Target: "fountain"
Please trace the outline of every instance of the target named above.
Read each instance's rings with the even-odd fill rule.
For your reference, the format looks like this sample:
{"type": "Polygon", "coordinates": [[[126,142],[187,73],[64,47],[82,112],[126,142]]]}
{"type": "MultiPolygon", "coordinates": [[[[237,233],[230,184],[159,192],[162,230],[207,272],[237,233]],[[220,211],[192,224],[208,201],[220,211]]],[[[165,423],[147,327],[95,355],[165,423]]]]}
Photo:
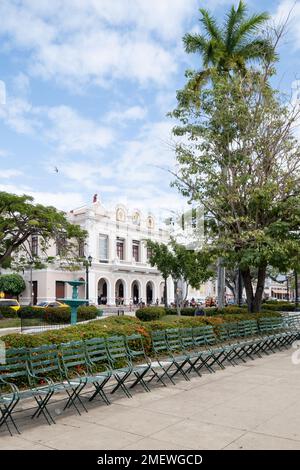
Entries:
{"type": "Polygon", "coordinates": [[[67,298],[57,299],[62,302],[63,302],[71,307],[71,324],[74,324],[73,325],[77,323],[77,310],[78,306],[88,303],[88,299],[79,299],[78,296],[78,287],[81,285],[86,285],[85,281],[75,280],[71,281],[67,281],[68,284],[72,286],[73,290],[72,291],[72,298],[67,298]]]}

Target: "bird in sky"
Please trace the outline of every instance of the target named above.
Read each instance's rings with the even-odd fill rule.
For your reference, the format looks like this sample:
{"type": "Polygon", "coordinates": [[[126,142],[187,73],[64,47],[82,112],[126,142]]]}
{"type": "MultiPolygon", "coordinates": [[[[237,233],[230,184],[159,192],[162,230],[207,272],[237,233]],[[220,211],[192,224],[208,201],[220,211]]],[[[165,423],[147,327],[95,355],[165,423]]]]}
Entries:
{"type": "Polygon", "coordinates": [[[59,171],[56,165],[54,168],[54,170],[57,174],[59,171]]]}

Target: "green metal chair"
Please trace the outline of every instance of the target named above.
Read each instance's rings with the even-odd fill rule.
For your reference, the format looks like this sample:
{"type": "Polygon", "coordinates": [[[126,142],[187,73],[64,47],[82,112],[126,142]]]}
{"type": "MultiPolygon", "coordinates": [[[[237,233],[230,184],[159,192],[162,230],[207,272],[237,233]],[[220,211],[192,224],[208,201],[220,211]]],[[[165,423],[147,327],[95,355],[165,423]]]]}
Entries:
{"type": "Polygon", "coordinates": [[[165,330],[157,330],[151,332],[152,346],[153,351],[157,362],[160,366],[163,371],[161,378],[165,376],[170,380],[173,385],[175,385],[175,382],[173,378],[179,371],[188,382],[189,379],[184,371],[182,373],[182,367],[179,365],[177,360],[172,353],[170,354],[169,344],[168,344],[165,330]]]}
{"type": "Polygon", "coordinates": [[[130,386],[130,388],[133,388],[140,383],[147,391],[151,391],[150,390],[147,384],[151,382],[155,378],[165,386],[166,386],[165,382],[162,380],[161,375],[157,372],[157,368],[162,369],[158,363],[153,363],[150,358],[146,354],[143,341],[143,337],[139,334],[134,334],[125,337],[125,340],[128,354],[133,365],[133,372],[136,378],[134,382],[130,386]],[[149,372],[152,376],[146,381],[143,379],[148,377],[149,372]]]}
{"type": "Polygon", "coordinates": [[[33,398],[37,404],[37,408],[32,415],[32,419],[38,417],[42,414],[49,425],[55,422],[48,408],[48,403],[55,391],[53,381],[43,376],[37,376],[30,368],[29,364],[30,360],[27,348],[11,348],[6,351],[6,360],[5,364],[0,364],[0,384],[2,391],[0,397],[0,407],[1,411],[0,422],[0,427],[4,424],[12,435],[8,422],[10,422],[18,433],[20,433],[12,414],[16,406],[21,400],[33,398]]]}

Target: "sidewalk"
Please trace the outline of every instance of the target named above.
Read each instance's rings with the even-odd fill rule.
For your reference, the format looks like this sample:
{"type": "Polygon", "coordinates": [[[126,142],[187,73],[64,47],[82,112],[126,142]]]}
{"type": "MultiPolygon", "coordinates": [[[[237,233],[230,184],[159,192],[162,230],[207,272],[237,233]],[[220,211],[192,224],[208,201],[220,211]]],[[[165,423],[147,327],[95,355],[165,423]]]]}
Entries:
{"type": "MultiPolygon", "coordinates": [[[[113,398],[113,405],[107,406],[98,401],[88,404],[89,412],[80,416],[70,411],[56,417],[57,425],[47,426],[42,418],[32,423],[28,414],[21,413],[17,420],[23,435],[11,437],[4,428],[0,433],[0,449],[143,449],[201,449],[300,449],[300,408],[299,404],[300,384],[300,365],[293,365],[291,361],[292,350],[281,352],[212,374],[206,374],[201,377],[193,377],[190,382],[178,379],[176,386],[169,385],[166,389],[158,385],[149,394],[137,388],[131,400],[119,395],[113,398]]],[[[60,402],[53,407],[59,414],[60,402]]]]}

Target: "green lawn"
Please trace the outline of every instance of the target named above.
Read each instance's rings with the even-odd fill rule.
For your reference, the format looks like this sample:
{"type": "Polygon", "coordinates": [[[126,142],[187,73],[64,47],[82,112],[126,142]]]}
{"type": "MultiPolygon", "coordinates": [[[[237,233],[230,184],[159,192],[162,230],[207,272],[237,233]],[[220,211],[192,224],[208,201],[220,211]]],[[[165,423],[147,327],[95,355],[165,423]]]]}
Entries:
{"type": "Polygon", "coordinates": [[[3,318],[5,319],[0,319],[0,329],[14,327],[20,327],[21,323],[19,318],[3,318]]]}

